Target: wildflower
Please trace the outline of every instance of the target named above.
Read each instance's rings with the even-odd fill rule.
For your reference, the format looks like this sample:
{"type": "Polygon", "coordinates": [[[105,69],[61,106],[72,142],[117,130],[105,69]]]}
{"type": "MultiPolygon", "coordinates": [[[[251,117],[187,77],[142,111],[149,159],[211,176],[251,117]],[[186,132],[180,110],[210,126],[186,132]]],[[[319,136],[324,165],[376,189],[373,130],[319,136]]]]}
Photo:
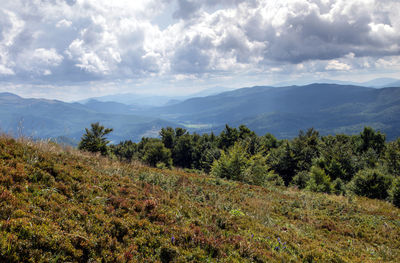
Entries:
{"type": "Polygon", "coordinates": [[[174,244],[175,244],[175,237],[173,235],[171,238],[171,243],[174,244]]]}

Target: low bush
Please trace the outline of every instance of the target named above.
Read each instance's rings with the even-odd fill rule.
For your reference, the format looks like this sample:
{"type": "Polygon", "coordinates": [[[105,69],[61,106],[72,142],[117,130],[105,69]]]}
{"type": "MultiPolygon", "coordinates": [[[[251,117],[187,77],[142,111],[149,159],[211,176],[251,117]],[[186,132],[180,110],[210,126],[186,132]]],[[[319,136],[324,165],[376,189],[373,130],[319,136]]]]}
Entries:
{"type": "Polygon", "coordinates": [[[390,198],[392,202],[395,206],[400,207],[400,178],[396,178],[393,182],[392,188],[390,190],[389,195],[390,193],[390,198]]]}
{"type": "Polygon", "coordinates": [[[354,177],[350,183],[350,188],[355,194],[371,198],[384,199],[388,197],[388,190],[391,188],[392,178],[378,169],[366,169],[364,170],[360,170],[354,177]]]}
{"type": "Polygon", "coordinates": [[[290,185],[292,186],[296,186],[300,189],[302,189],[306,188],[307,184],[310,179],[310,176],[308,172],[306,171],[302,171],[298,173],[293,177],[293,178],[290,185]]]}
{"type": "Polygon", "coordinates": [[[310,179],[307,183],[306,189],[307,189],[314,192],[318,192],[331,193],[332,189],[330,178],[325,172],[324,170],[317,166],[312,166],[310,172],[310,179]]]}

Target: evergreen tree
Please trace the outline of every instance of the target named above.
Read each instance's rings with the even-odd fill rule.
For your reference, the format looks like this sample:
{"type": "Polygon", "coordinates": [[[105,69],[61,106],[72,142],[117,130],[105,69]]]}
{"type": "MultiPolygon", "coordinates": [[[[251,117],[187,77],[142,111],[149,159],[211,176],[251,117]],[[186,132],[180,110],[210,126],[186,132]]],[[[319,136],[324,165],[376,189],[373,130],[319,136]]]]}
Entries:
{"type": "Polygon", "coordinates": [[[363,131],[363,132],[360,133],[361,142],[360,149],[361,152],[365,152],[369,149],[371,148],[372,149],[379,155],[382,153],[385,147],[385,141],[386,137],[385,135],[380,133],[381,132],[376,132],[370,127],[365,127],[363,131]]]}
{"type": "Polygon", "coordinates": [[[105,136],[113,131],[113,129],[111,128],[106,128],[103,126],[98,123],[100,122],[96,122],[91,124],[91,129],[85,128],[86,133],[82,136],[81,140],[78,146],[78,149],[93,152],[99,152],[103,155],[107,155],[107,145],[109,142],[105,136]]]}
{"type": "Polygon", "coordinates": [[[152,138],[148,138],[144,140],[142,140],[143,145],[142,152],[142,160],[149,165],[155,167],[159,165],[161,166],[168,167],[172,167],[171,151],[167,148],[164,145],[159,139],[152,138]]]}

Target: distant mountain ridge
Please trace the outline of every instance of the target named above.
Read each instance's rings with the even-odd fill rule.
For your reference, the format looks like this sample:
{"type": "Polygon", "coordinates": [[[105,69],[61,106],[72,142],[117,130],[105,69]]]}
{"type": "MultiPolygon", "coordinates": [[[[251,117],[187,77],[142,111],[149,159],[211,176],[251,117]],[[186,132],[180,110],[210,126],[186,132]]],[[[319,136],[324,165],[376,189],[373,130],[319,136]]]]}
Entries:
{"type": "Polygon", "coordinates": [[[387,138],[391,140],[400,136],[400,87],[378,89],[349,85],[315,83],[310,85],[280,87],[258,86],[223,92],[216,95],[192,98],[160,107],[137,107],[116,102],[91,100],[84,104],[42,99],[25,99],[10,93],[0,93],[0,127],[3,132],[16,134],[20,132],[28,136],[40,138],[61,137],[79,141],[85,127],[89,127],[90,123],[99,122],[104,126],[114,128],[109,138],[114,142],[130,139],[136,141],[140,140],[142,136],[158,136],[159,129],[166,126],[185,127],[192,132],[220,132],[226,124],[233,126],[246,125],[260,135],[270,132],[281,139],[295,137],[299,131],[314,127],[323,135],[340,133],[355,134],[360,132],[364,126],[370,126],[387,134],[387,138]]]}
{"type": "Polygon", "coordinates": [[[396,87],[400,87],[400,81],[399,79],[391,78],[378,78],[367,81],[361,82],[348,81],[338,80],[326,79],[322,79],[315,81],[305,81],[301,82],[297,81],[290,81],[277,83],[272,86],[279,87],[283,87],[295,85],[300,86],[304,86],[309,85],[313,83],[336,84],[341,85],[349,85],[367,87],[375,88],[396,87]]]}
{"type": "Polygon", "coordinates": [[[71,141],[78,142],[84,132],[84,127],[89,127],[91,123],[99,122],[107,127],[114,127],[114,132],[109,136],[112,141],[118,142],[125,139],[140,140],[142,136],[157,136],[160,128],[167,126],[179,126],[178,124],[160,119],[155,117],[146,117],[130,114],[124,111],[129,110],[128,106],[121,104],[110,102],[105,103],[92,101],[86,106],[79,103],[68,103],[56,100],[38,99],[26,99],[10,93],[0,93],[0,128],[3,132],[15,135],[22,135],[37,138],[67,138],[71,141]]]}
{"type": "Polygon", "coordinates": [[[231,88],[221,87],[213,87],[192,94],[186,95],[171,96],[163,95],[147,95],[131,93],[117,94],[107,95],[98,97],[94,97],[83,100],[77,101],[82,104],[86,104],[92,101],[109,102],[114,102],[118,103],[123,104],[137,108],[144,108],[146,109],[150,107],[162,106],[175,104],[194,97],[204,97],[213,95],[232,90],[231,88]]]}
{"type": "Polygon", "coordinates": [[[213,127],[207,130],[221,131],[225,123],[235,126],[245,124],[260,134],[269,132],[281,138],[295,137],[300,129],[306,129],[312,126],[324,134],[341,133],[357,133],[365,126],[371,126],[388,134],[388,138],[393,138],[400,135],[400,88],[392,88],[376,89],[350,85],[322,84],[315,83],[307,86],[293,86],[276,88],[272,87],[262,86],[240,89],[202,98],[193,98],[174,105],[156,108],[147,113],[174,121],[190,123],[208,124],[213,127]]]}

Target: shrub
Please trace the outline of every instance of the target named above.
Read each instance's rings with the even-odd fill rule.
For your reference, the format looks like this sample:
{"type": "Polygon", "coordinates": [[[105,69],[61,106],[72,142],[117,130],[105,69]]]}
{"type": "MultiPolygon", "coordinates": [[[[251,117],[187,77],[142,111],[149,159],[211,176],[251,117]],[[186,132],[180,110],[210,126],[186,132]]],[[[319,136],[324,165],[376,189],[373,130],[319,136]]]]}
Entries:
{"type": "Polygon", "coordinates": [[[361,170],[355,175],[350,184],[350,187],[353,192],[358,195],[365,196],[371,198],[384,199],[388,197],[388,191],[391,185],[391,181],[392,181],[391,177],[385,174],[381,171],[377,169],[364,169],[366,170],[361,170]]]}
{"type": "Polygon", "coordinates": [[[337,195],[344,195],[346,191],[346,188],[344,183],[342,179],[338,178],[332,182],[332,187],[333,193],[335,193],[337,195]]]}
{"type": "Polygon", "coordinates": [[[291,184],[292,186],[296,186],[300,189],[302,189],[306,188],[307,184],[307,183],[310,179],[310,176],[308,172],[306,171],[302,171],[298,173],[292,178],[291,184]]]}
{"type": "Polygon", "coordinates": [[[312,166],[310,172],[310,179],[307,183],[306,189],[307,189],[314,192],[320,192],[331,193],[331,188],[330,177],[326,174],[324,170],[317,166],[312,166]]]}
{"type": "MultiPolygon", "coordinates": [[[[266,163],[266,157],[265,157],[260,154],[257,154],[248,160],[246,165],[247,167],[245,171],[244,180],[245,182],[256,185],[263,185],[266,181],[269,175],[268,174],[268,170],[269,168],[266,163]]],[[[282,180],[280,177],[279,178],[282,180]]]]}
{"type": "Polygon", "coordinates": [[[395,206],[400,207],[400,178],[396,178],[393,182],[392,188],[391,188],[389,193],[390,195],[390,199],[395,206]]]}
{"type": "Polygon", "coordinates": [[[279,186],[284,186],[284,181],[282,177],[275,173],[269,173],[265,178],[265,180],[266,184],[270,185],[279,186]]]}
{"type": "Polygon", "coordinates": [[[154,140],[149,140],[144,146],[143,152],[144,152],[142,159],[144,162],[154,167],[158,166],[159,167],[171,167],[172,165],[171,151],[165,147],[163,143],[161,141],[153,139],[154,140]]]}
{"type": "MultiPolygon", "coordinates": [[[[259,185],[264,185],[269,176],[269,167],[267,164],[267,158],[261,154],[256,154],[249,158],[248,159],[247,148],[243,147],[240,143],[236,143],[234,146],[227,151],[223,151],[220,158],[217,160],[215,160],[212,166],[211,173],[215,176],[228,179],[245,182],[250,184],[259,185]]],[[[274,176],[269,179],[269,180],[274,182],[275,185],[281,185],[282,178],[274,176]]]]}
{"type": "Polygon", "coordinates": [[[244,179],[244,172],[246,168],[247,163],[246,152],[237,142],[235,145],[226,152],[224,150],[221,154],[221,158],[213,162],[211,173],[215,176],[234,180],[243,181],[244,179]]]}

